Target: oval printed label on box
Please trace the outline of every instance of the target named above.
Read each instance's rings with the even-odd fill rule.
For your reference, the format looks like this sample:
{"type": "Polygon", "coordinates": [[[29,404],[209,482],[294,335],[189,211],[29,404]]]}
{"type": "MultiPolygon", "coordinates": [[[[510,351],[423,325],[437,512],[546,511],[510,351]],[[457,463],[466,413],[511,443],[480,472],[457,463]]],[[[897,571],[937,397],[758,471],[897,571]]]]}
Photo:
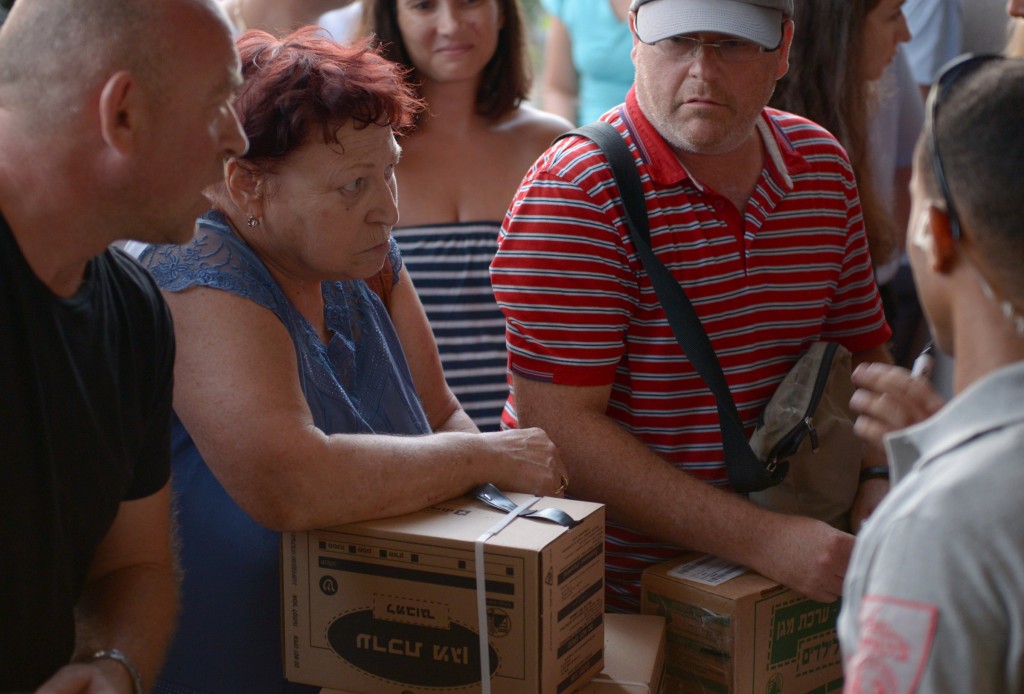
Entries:
{"type": "MultiPolygon", "coordinates": [[[[327,632],[328,641],[335,652],[348,663],[365,672],[382,679],[413,686],[454,687],[480,683],[479,639],[477,632],[453,622],[445,629],[374,619],[372,609],[350,613],[340,616],[329,625],[327,632]]],[[[498,655],[494,648],[489,646],[489,663],[492,676],[498,667],[498,655]]]]}

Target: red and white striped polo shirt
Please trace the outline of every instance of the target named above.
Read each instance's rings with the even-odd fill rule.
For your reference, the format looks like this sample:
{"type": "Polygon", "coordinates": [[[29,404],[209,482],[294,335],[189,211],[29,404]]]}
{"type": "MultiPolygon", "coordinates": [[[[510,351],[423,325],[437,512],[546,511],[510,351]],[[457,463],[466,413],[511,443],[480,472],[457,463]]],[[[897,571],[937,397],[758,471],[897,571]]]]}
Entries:
{"type": "MultiPolygon", "coordinates": [[[[644,186],[654,252],[682,285],[698,313],[716,351],[740,413],[749,428],[789,368],[814,339],[838,341],[854,353],[874,348],[889,338],[867,248],[854,174],[844,151],[831,134],[803,118],[767,108],[758,124],[768,154],[757,188],[742,214],[724,197],[694,181],[642,113],[631,90],[624,107],[603,116],[622,134],[634,153],[644,186]]],[[[574,136],[554,144],[528,172],[508,212],[491,269],[492,287],[506,318],[510,369],[520,377],[574,386],[613,385],[607,413],[669,462],[709,483],[727,485],[715,399],[679,348],[630,238],[618,192],[604,156],[591,141],[574,136]]],[[[621,529],[609,527],[609,542],[626,543],[609,552],[609,585],[620,550],[624,563],[642,565],[677,554],[679,550],[621,529]]],[[[514,397],[505,411],[505,425],[515,426],[514,397]]]]}

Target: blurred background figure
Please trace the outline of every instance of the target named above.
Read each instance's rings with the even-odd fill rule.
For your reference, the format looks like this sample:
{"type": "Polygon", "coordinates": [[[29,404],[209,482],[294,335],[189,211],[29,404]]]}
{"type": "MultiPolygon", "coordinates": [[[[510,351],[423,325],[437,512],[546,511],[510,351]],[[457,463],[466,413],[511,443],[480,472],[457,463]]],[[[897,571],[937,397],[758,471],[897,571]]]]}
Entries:
{"type": "Polygon", "coordinates": [[[1007,0],[960,0],[962,8],[962,52],[986,53],[997,52],[1005,45],[1008,36],[1007,15],[1007,0]]]}
{"type": "MultiPolygon", "coordinates": [[[[890,286],[900,267],[903,234],[909,214],[909,184],[914,145],[923,120],[923,104],[899,47],[911,38],[898,0],[796,0],[794,20],[796,24],[788,74],[780,80],[770,105],[803,116],[828,128],[846,148],[856,175],[872,261],[885,304],[887,320],[894,328],[894,349],[897,345],[895,326],[901,322],[900,311],[907,323],[898,341],[912,343],[921,323],[910,275],[897,303],[895,287],[890,286]]],[[[909,343],[895,359],[912,359],[916,353],[909,343]]]]}
{"type": "Polygon", "coordinates": [[[319,18],[316,23],[326,30],[331,38],[342,43],[350,43],[360,37],[363,7],[361,0],[350,0],[349,4],[327,12],[319,18]]]}
{"type": "Polygon", "coordinates": [[[420,4],[394,0],[364,0],[365,33],[375,35],[387,57],[410,70],[409,77],[428,107],[418,117],[413,131],[399,140],[403,153],[397,169],[400,221],[393,231],[433,329],[448,384],[476,425],[483,431],[497,431],[507,395],[505,322],[492,294],[488,268],[496,249],[500,225],[522,177],[556,135],[572,127],[568,121],[524,104],[530,85],[525,28],[518,0],[441,0],[420,4]]]}
{"type": "Polygon", "coordinates": [[[879,193],[895,224],[897,246],[888,263],[876,269],[876,278],[879,282],[888,321],[893,331],[891,345],[895,363],[909,367],[929,337],[904,250],[905,230],[909,221],[910,194],[909,189],[914,146],[924,122],[924,105],[902,48],[874,86],[877,102],[870,116],[868,131],[870,156],[879,193]]]}
{"type": "MultiPolygon", "coordinates": [[[[250,29],[258,29],[279,36],[289,33],[307,25],[317,24],[320,17],[331,11],[350,5],[354,0],[220,0],[235,26],[238,35],[250,29]]],[[[336,40],[342,40],[335,35],[336,40]]]]}
{"type": "Polygon", "coordinates": [[[1018,22],[1013,26],[1007,47],[1006,54],[1011,57],[1024,57],[1024,23],[1018,22]]]}
{"type": "Polygon", "coordinates": [[[606,111],[622,103],[634,80],[634,69],[631,57],[633,41],[628,22],[629,0],[541,0],[541,4],[549,14],[541,83],[541,106],[546,110],[559,115],[576,124],[591,123],[606,111]]]}
{"type": "MultiPolygon", "coordinates": [[[[901,49],[907,60],[911,75],[922,94],[926,94],[936,71],[947,61],[962,52],[994,53],[1003,49],[1009,32],[1006,22],[1006,14],[1018,0],[970,0],[969,12],[965,0],[907,0],[903,8],[912,37],[901,49]]],[[[884,163],[895,157],[897,175],[893,181],[896,198],[895,217],[902,230],[906,221],[909,180],[908,156],[921,125],[922,115],[910,115],[905,79],[907,74],[899,64],[903,57],[898,55],[896,64],[886,73],[898,73],[895,92],[884,82],[892,76],[887,74],[878,87],[879,105],[871,130],[872,159],[879,164],[877,171],[881,190],[886,191],[882,178],[888,170],[884,163]],[[895,141],[892,136],[894,125],[899,133],[895,141]]],[[[893,333],[892,346],[896,363],[908,367],[929,337],[906,258],[903,253],[895,277],[879,277],[893,333]]],[[[950,365],[946,356],[938,353],[939,364],[934,373],[934,379],[946,395],[950,394],[950,365]]]]}
{"type": "MultiPolygon", "coordinates": [[[[960,0],[906,0],[903,10],[912,37],[905,49],[912,73],[922,95],[922,100],[926,97],[933,79],[943,65],[963,51],[964,15],[960,0]]],[[[986,0],[969,0],[973,6],[986,0]]]]}
{"type": "Polygon", "coordinates": [[[1007,12],[1010,16],[1009,40],[1006,50],[1007,55],[1013,57],[1024,57],[1024,0],[1008,0],[1006,8],[1007,12]]]}
{"type": "Polygon", "coordinates": [[[1008,33],[1012,33],[1014,27],[1007,27],[1006,14],[1019,17],[1022,13],[1021,0],[906,0],[904,12],[913,37],[905,48],[916,80],[923,94],[927,94],[929,84],[941,66],[961,53],[998,53],[1005,45],[1008,33]]]}

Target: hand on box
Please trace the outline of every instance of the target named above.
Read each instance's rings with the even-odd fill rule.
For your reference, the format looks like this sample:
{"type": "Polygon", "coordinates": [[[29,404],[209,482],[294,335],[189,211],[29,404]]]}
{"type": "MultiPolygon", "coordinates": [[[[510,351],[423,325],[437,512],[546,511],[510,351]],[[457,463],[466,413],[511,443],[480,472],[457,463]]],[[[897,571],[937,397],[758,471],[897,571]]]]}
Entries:
{"type": "Polygon", "coordinates": [[[486,438],[493,451],[496,473],[493,482],[504,491],[511,491],[544,496],[557,496],[565,492],[569,482],[567,473],[554,444],[543,430],[535,427],[480,435],[486,438]]]}
{"type": "Polygon", "coordinates": [[[834,602],[842,593],[843,580],[854,544],[854,536],[838,530],[821,521],[801,516],[769,514],[773,521],[760,529],[764,561],[763,565],[750,567],[811,599],[823,602],[834,602]]]}

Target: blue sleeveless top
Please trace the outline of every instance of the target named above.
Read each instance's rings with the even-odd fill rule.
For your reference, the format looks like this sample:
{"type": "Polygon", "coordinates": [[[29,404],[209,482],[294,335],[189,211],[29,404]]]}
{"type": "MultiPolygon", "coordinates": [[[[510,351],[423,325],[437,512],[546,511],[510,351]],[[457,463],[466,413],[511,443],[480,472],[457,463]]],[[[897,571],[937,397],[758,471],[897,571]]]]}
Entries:
{"type": "MultiPolygon", "coordinates": [[[[174,420],[172,480],[180,539],[183,577],[180,623],[155,692],[189,694],[196,692],[317,692],[319,688],[288,683],[282,676],[279,567],[280,535],[257,524],[230,497],[207,466],[180,421],[174,420]]],[[[163,289],[175,292],[198,286],[221,289],[249,299],[272,311],[287,329],[295,345],[301,386],[317,427],[326,433],[427,434],[430,428],[415,391],[399,340],[380,298],[361,281],[324,282],[325,319],[333,338],[324,346],[313,326],[294,308],[258,257],[232,230],[223,215],[212,211],[201,219],[194,239],[184,246],[149,246],[140,258],[163,289]]],[[[402,262],[394,241],[388,257],[397,279],[402,262]]]]}

